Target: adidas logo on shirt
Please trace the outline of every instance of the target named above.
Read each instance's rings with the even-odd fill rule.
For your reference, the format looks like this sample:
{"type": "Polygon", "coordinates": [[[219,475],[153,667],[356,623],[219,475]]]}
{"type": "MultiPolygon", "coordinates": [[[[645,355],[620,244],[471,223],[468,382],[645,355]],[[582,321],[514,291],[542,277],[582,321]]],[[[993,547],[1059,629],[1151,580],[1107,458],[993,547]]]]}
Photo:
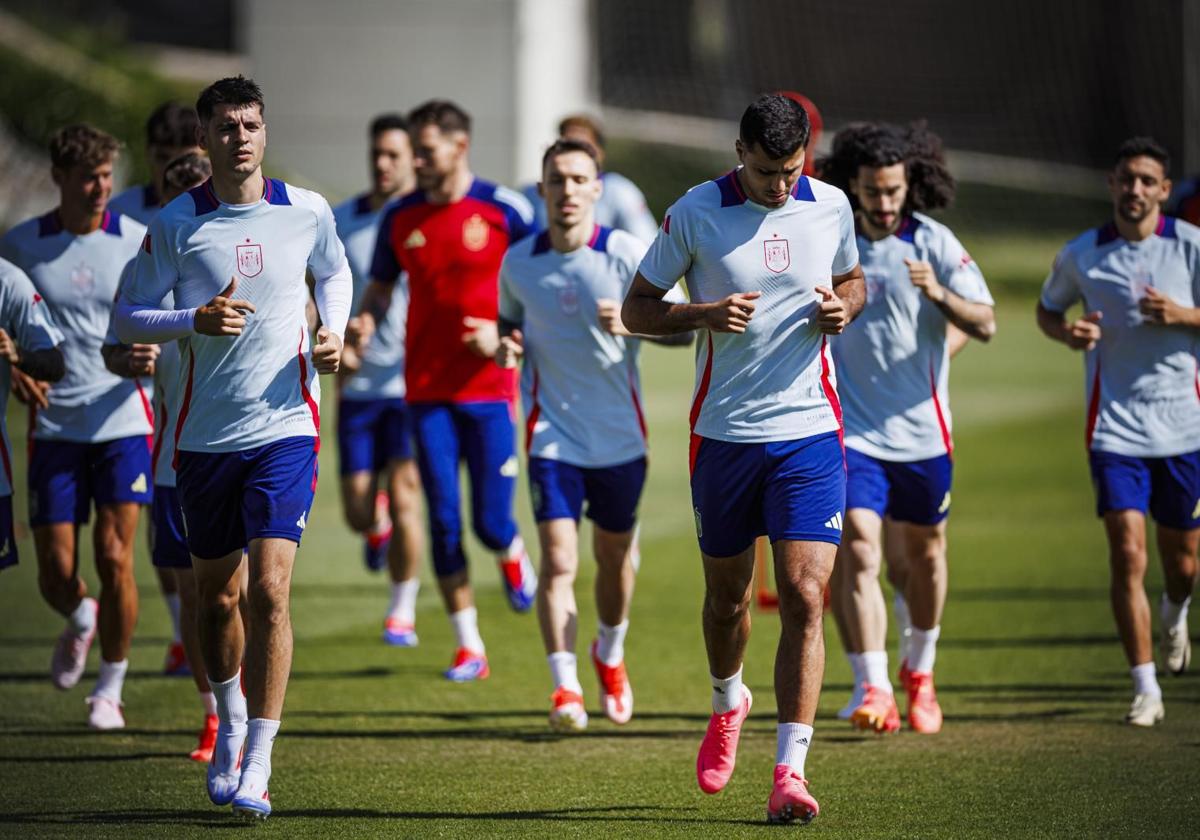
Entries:
{"type": "Polygon", "coordinates": [[[301,517],[296,521],[296,526],[303,530],[306,528],[306,513],[302,512],[301,517]]]}
{"type": "Polygon", "coordinates": [[[841,512],[837,512],[828,520],[824,524],[825,527],[831,529],[840,531],[843,530],[843,518],[841,512]]]}
{"type": "Polygon", "coordinates": [[[426,240],[422,233],[419,229],[414,229],[404,243],[404,248],[409,249],[419,248],[425,246],[426,240]]]}
{"type": "Polygon", "coordinates": [[[131,492],[138,493],[144,493],[148,490],[147,479],[145,473],[140,473],[136,480],[130,485],[131,492]]]}

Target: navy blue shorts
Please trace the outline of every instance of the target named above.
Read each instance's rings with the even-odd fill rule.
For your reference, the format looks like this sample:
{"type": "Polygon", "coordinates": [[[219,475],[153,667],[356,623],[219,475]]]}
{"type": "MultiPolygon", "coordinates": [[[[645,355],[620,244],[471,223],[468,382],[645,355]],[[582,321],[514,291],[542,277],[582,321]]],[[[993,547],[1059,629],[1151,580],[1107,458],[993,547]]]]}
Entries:
{"type": "Polygon", "coordinates": [[[731,557],[749,548],[758,536],[767,535],[772,540],[818,541],[840,544],[846,487],[844,452],[836,431],[797,440],[762,443],[734,443],[701,437],[691,477],[692,500],[700,549],[711,557],[731,557]]]}
{"type": "Polygon", "coordinates": [[[18,560],[17,544],[13,526],[12,495],[0,497],[0,570],[17,565],[18,560]]]}
{"type": "Polygon", "coordinates": [[[246,450],[226,453],[179,452],[177,478],[189,552],[200,559],[217,559],[248,546],[251,540],[262,538],[283,538],[299,543],[310,513],[317,482],[317,456],[314,437],[290,437],[246,450]]]}
{"type": "Polygon", "coordinates": [[[150,538],[152,564],[158,568],[181,569],[191,569],[191,555],[188,548],[179,494],[176,487],[156,485],[151,506],[150,538]]]}
{"type": "Polygon", "coordinates": [[[632,530],[646,475],[647,463],[645,456],[620,465],[595,468],[581,467],[547,458],[531,457],[529,461],[529,483],[535,519],[539,522],[568,518],[579,521],[585,499],[587,503],[587,518],[606,531],[622,533],[632,530]]]}
{"type": "Polygon", "coordinates": [[[416,403],[411,405],[419,470],[427,502],[434,567],[439,578],[454,575],[467,567],[462,542],[461,499],[459,486],[461,462],[465,461],[470,479],[472,523],[477,537],[492,551],[503,551],[510,546],[517,533],[513,510],[518,463],[512,407],[506,400],[469,403],[416,403]]]}
{"type": "Polygon", "coordinates": [[[339,450],[340,475],[344,476],[360,472],[380,472],[392,461],[401,461],[413,458],[412,435],[412,423],[408,406],[403,398],[370,400],[339,400],[337,434],[339,450]]]}
{"type": "Polygon", "coordinates": [[[953,465],[949,455],[911,462],[896,462],[881,460],[849,448],[846,452],[847,472],[846,506],[848,510],[859,508],[870,509],[882,518],[886,515],[897,521],[920,525],[935,525],[947,518],[950,508],[953,465]]]}
{"type": "Polygon", "coordinates": [[[36,439],[32,442],[28,471],[30,524],[35,527],[61,523],[88,523],[92,502],[97,506],[119,503],[150,504],[153,492],[150,444],[144,434],[105,442],[89,443],[36,439]]]}
{"type": "Polygon", "coordinates": [[[1150,514],[1158,524],[1172,529],[1189,530],[1200,527],[1200,450],[1189,453],[1161,458],[1143,458],[1098,451],[1089,451],[1089,461],[1097,498],[1097,515],[1101,517],[1110,510],[1135,510],[1150,514]]]}

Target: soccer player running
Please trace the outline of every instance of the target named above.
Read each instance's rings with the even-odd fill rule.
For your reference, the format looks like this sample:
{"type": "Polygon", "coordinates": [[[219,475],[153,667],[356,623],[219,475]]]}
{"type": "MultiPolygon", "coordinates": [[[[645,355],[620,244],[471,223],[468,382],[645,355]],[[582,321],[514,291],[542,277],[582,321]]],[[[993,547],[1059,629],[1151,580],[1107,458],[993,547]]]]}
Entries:
{"type": "MultiPolygon", "coordinates": [[[[139,604],[133,570],[133,547],[141,506],[151,502],[151,407],[142,379],[123,379],[105,370],[101,350],[122,271],[137,252],[146,227],[107,209],[119,142],[91,125],[73,125],[56,132],[49,145],[53,176],[61,194],[58,208],[17,226],[0,241],[0,254],[26,272],[65,337],[61,347],[67,371],[34,410],[28,477],[31,522],[39,564],[39,585],[44,599],[68,620],[51,659],[51,681],[59,689],[71,689],[80,679],[92,641],[99,632],[102,660],[96,686],[88,699],[88,725],[96,729],[123,729],[122,692],[139,604]],[[87,521],[94,501],[97,519],[92,532],[95,562],[101,585],[99,601],[90,597],[78,570],[78,528],[87,521]]],[[[151,362],[158,348],[143,345],[134,349],[143,363],[151,362]]]]}
{"type": "MultiPolygon", "coordinates": [[[[400,281],[385,314],[368,337],[363,334],[361,318],[350,319],[339,384],[338,437],[343,515],[352,528],[364,536],[364,559],[369,570],[388,567],[392,585],[391,603],[384,622],[383,641],[396,646],[416,646],[415,608],[419,587],[419,564],[423,548],[423,527],[419,517],[419,479],[412,449],[412,421],[405,399],[404,341],[407,312],[407,283],[400,281]],[[386,489],[379,489],[381,475],[386,489]]],[[[333,208],[334,217],[354,278],[355,297],[351,312],[358,309],[369,280],[377,233],[386,205],[416,188],[407,120],[397,114],[384,114],[373,120],[369,128],[372,189],[333,208]]]]}
{"type": "MultiPolygon", "coordinates": [[[[145,153],[150,170],[150,179],[148,183],[131,187],[112,197],[108,208],[148,226],[166,200],[167,189],[164,183],[164,173],[169,163],[189,153],[198,151],[199,125],[194,108],[174,101],[167,101],[156,107],[147,119],[145,153]]],[[[182,639],[181,614],[181,597],[176,585],[176,576],[172,570],[155,566],[155,573],[172,622],[173,635],[164,658],[163,673],[173,676],[187,676],[190,670],[182,639]]]]}
{"type": "Polygon", "coordinates": [[[900,718],[888,672],[886,645],[887,611],[880,581],[884,516],[898,522],[911,627],[907,651],[901,662],[901,681],[908,694],[908,721],[914,731],[930,734],[942,729],[942,713],[933,687],[933,668],[947,588],[946,525],[949,513],[953,450],[948,395],[950,325],[984,342],[995,333],[993,301],[980,270],[950,230],[922,212],[942,209],[954,199],[954,181],[945,166],[940,139],[920,124],[909,127],[865,123],[846,128],[834,138],[832,154],[821,169],[827,182],[846,191],[855,210],[858,249],[867,287],[867,302],[858,319],[832,342],[844,414],[847,476],[845,529],[833,581],[833,603],[848,656],[864,671],[861,699],[849,718],[858,727],[891,733],[900,729],[900,718]]]}
{"type": "MultiPolygon", "coordinates": [[[[629,233],[597,225],[593,210],[603,187],[597,150],[583,140],[559,139],[544,154],[541,188],[550,228],[510,248],[500,268],[500,345],[495,362],[509,368],[524,360],[521,381],[531,493],[542,555],[537,594],[538,615],[554,687],[549,724],[559,731],[583,731],[588,720],[577,670],[575,649],[577,621],[574,582],[578,566],[578,524],[585,502],[593,527],[593,548],[597,563],[595,591],[599,630],[591,648],[606,717],[619,725],[630,721],[634,701],[623,658],[635,572],[632,555],[637,508],[646,476],[646,427],[642,412],[637,357],[640,342],[623,327],[613,304],[625,295],[647,246],[629,233]]],[[[690,332],[655,340],[681,346],[690,342],[690,332]]]]}
{"type": "Polygon", "coordinates": [[[1151,612],[1144,585],[1147,563],[1146,515],[1154,517],[1165,586],[1160,604],[1163,665],[1173,675],[1183,674],[1191,657],[1186,617],[1197,575],[1197,549],[1200,542],[1200,384],[1196,354],[1200,322],[1200,228],[1162,214],[1160,206],[1170,193],[1170,160],[1165,148],[1149,137],[1135,137],[1121,144],[1108,180],[1114,212],[1111,222],[1076,237],[1060,252],[1043,287],[1036,317],[1040,329],[1049,337],[1085,354],[1087,416],[1086,439],[1091,473],[1109,546],[1111,605],[1134,685],[1134,698],[1124,721],[1149,728],[1164,719],[1164,708],[1152,651],[1151,612]],[[1073,321],[1064,315],[1078,301],[1084,313],[1073,321]]]}
{"type": "Polygon", "coordinates": [[[742,665],[749,628],[755,538],[768,534],[773,546],[782,630],[774,672],[778,717],[775,784],[767,805],[768,821],[811,820],[819,812],[804,775],[824,666],[822,601],[841,535],[846,480],[841,435],[841,417],[828,336],[840,334],[863,306],[864,291],[850,207],[842,191],[801,175],[810,123],[801,106],[784,96],[772,93],[760,97],[744,111],[735,148],[742,165],[719,179],[694,187],[668,211],[660,232],[641,265],[621,314],[631,332],[664,335],[699,328],[709,332],[698,348],[696,389],[691,412],[692,498],[706,585],[702,622],[712,679],[713,714],[699,751],[696,775],[705,793],[721,791],[733,772],[740,732],[753,700],[743,682],[742,665]],[[692,303],[675,305],[661,299],[684,276],[692,303]]]}
{"type": "Polygon", "coordinates": [[[289,604],[291,572],[316,489],[319,426],[317,373],[336,373],[352,292],[352,279],[328,204],[317,194],[263,176],[261,167],[267,141],[262,91],[253,82],[240,76],[218,80],[201,92],[196,106],[213,169],[212,179],[174,200],[155,218],[131,280],[118,301],[117,334],[124,341],[163,342],[183,338],[183,396],[175,431],[178,487],[197,588],[202,654],[219,713],[218,736],[206,778],[209,797],[215,804],[233,804],[234,813],[263,818],[272,812],[268,794],[272,746],[278,731],[292,656],[289,604]],[[315,278],[315,296],[323,323],[311,347],[306,316],[306,268],[315,278]],[[249,553],[248,622],[244,636],[238,608],[243,547],[249,553]],[[173,293],[174,309],[162,309],[162,300],[173,293]]]}
{"type": "Polygon", "coordinates": [[[532,607],[537,581],[512,513],[518,467],[513,412],[515,376],[492,362],[499,343],[497,327],[497,274],[507,246],[528,234],[533,211],[519,194],[476,177],[469,166],[471,118],[455,103],[433,99],[408,114],[419,189],[389,207],[380,226],[369,285],[358,317],[367,336],[383,320],[397,279],[406,271],[409,289],[405,368],[408,401],[412,411],[419,469],[428,508],[435,575],[456,636],[457,650],[445,676],[454,682],[486,678],[490,672],[468,575],[460,512],[459,467],[464,459],[470,475],[472,521],[476,535],[495,555],[511,608],[521,613],[532,607]]]}

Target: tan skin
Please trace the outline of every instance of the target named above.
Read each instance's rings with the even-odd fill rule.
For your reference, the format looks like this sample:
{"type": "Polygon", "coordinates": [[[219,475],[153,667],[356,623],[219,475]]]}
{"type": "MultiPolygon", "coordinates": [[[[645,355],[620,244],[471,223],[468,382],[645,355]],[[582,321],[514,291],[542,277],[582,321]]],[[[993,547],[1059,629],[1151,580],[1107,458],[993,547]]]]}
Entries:
{"type": "MultiPolygon", "coordinates": [[[[1104,525],[1109,547],[1110,579],[1110,601],[1128,663],[1132,666],[1153,662],[1151,611],[1144,584],[1148,561],[1145,514],[1135,510],[1115,510],[1104,513],[1104,525]]],[[[1139,242],[1154,234],[1160,221],[1162,204],[1169,196],[1172,186],[1161,163],[1145,155],[1121,160],[1107,178],[1116,229],[1129,242],[1139,242]]],[[[1166,592],[1170,599],[1178,604],[1193,593],[1198,572],[1197,554],[1200,549],[1200,529],[1176,529],[1157,525],[1156,533],[1166,592]]],[[[1094,310],[1070,322],[1060,313],[1049,311],[1038,302],[1037,325],[1050,338],[1076,350],[1089,351],[1104,339],[1101,313],[1094,310]]],[[[1138,307],[1146,323],[1166,329],[1200,329],[1200,308],[1183,307],[1150,286],[1138,307]]]]}
{"type": "MultiPolygon", "coordinates": [[[[394,530],[388,551],[388,565],[391,581],[398,583],[416,578],[424,548],[424,532],[420,517],[419,490],[419,475],[414,459],[391,460],[384,469],[385,488],[388,495],[389,511],[394,530]]],[[[377,210],[393,199],[412,191],[416,186],[411,142],[407,133],[397,129],[385,130],[373,137],[369,154],[372,182],[370,201],[372,209],[377,210]]],[[[375,498],[379,477],[373,471],[365,470],[342,476],[341,494],[344,517],[352,529],[365,534],[378,524],[375,498]]],[[[342,361],[342,374],[351,375],[360,367],[359,356],[369,341],[375,325],[371,318],[369,332],[362,316],[354,316],[348,323],[342,361]]]]}
{"type": "MultiPolygon", "coordinates": [[[[883,521],[873,510],[859,508],[847,510],[838,567],[832,586],[832,602],[847,652],[884,650],[888,616],[879,577],[883,556],[883,521]]],[[[946,519],[935,526],[896,522],[897,554],[904,556],[904,572],[896,571],[897,581],[903,576],[904,592],[914,627],[927,631],[940,624],[948,585],[948,569],[946,559],[946,519]]],[[[908,197],[908,184],[904,162],[882,167],[861,167],[848,186],[858,205],[858,223],[864,235],[874,242],[895,234],[904,220],[903,210],[908,197]]],[[[994,310],[990,305],[968,302],[940,284],[931,263],[923,260],[905,260],[912,284],[946,316],[948,329],[956,329],[958,349],[970,337],[986,342],[995,334],[994,310]]]]}
{"type": "MultiPolygon", "coordinates": [[[[293,643],[289,608],[291,576],[298,544],[283,538],[261,538],[250,540],[248,556],[248,627],[245,633],[239,616],[241,549],[219,559],[193,557],[201,647],[207,672],[211,680],[225,681],[234,677],[243,661],[248,710],[251,718],[280,719],[291,664],[293,643]]],[[[267,133],[260,106],[253,104],[244,106],[218,105],[210,119],[202,124],[202,146],[208,152],[213,167],[212,186],[219,200],[234,204],[249,204],[261,200],[264,183],[261,167],[265,153],[267,133]]],[[[237,278],[232,278],[224,292],[196,311],[194,326],[196,333],[212,336],[239,336],[248,318],[256,312],[253,304],[236,298],[237,278]]],[[[321,327],[311,354],[315,369],[322,374],[336,373],[340,362],[341,340],[326,327],[321,327]]]]}
{"type": "MultiPolygon", "coordinates": [[[[777,540],[773,546],[782,630],[776,657],[775,688],[779,720],[813,723],[824,669],[823,593],[835,563],[836,546],[826,542],[777,540]]],[[[754,544],[733,557],[714,557],[702,553],[706,584],[702,621],[711,674],[722,679],[733,675],[741,666],[751,623],[749,608],[754,564],[754,544]]],[[[742,334],[754,316],[759,291],[739,292],[710,303],[670,304],[662,299],[666,293],[638,274],[624,302],[621,315],[628,329],[641,334],[662,335],[693,329],[742,334]]],[[[782,159],[770,159],[760,148],[737,141],[734,147],[743,166],[736,172],[741,188],[750,200],[769,208],[782,207],[802,174],[804,149],[782,159]]],[[[831,277],[830,287],[815,287],[820,298],[816,325],[824,335],[839,335],[865,305],[865,285],[862,270],[857,264],[851,271],[831,277]]]]}

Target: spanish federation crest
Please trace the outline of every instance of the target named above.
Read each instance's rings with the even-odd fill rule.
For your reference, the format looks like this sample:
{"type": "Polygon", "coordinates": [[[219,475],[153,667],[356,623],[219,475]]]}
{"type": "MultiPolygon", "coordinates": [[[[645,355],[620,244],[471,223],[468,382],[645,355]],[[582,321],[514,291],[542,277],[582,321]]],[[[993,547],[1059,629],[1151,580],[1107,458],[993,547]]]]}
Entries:
{"type": "Polygon", "coordinates": [[[263,270],[262,246],[258,244],[243,244],[236,247],[237,267],[240,274],[247,278],[257,277],[263,270]]]}
{"type": "Polygon", "coordinates": [[[489,239],[489,226],[480,214],[473,214],[463,223],[463,246],[470,251],[481,251],[487,246],[489,239]]]}
{"type": "Polygon", "coordinates": [[[788,239],[772,239],[764,242],[764,259],[766,267],[773,272],[780,273],[786,270],[790,265],[790,253],[788,239]]]}

